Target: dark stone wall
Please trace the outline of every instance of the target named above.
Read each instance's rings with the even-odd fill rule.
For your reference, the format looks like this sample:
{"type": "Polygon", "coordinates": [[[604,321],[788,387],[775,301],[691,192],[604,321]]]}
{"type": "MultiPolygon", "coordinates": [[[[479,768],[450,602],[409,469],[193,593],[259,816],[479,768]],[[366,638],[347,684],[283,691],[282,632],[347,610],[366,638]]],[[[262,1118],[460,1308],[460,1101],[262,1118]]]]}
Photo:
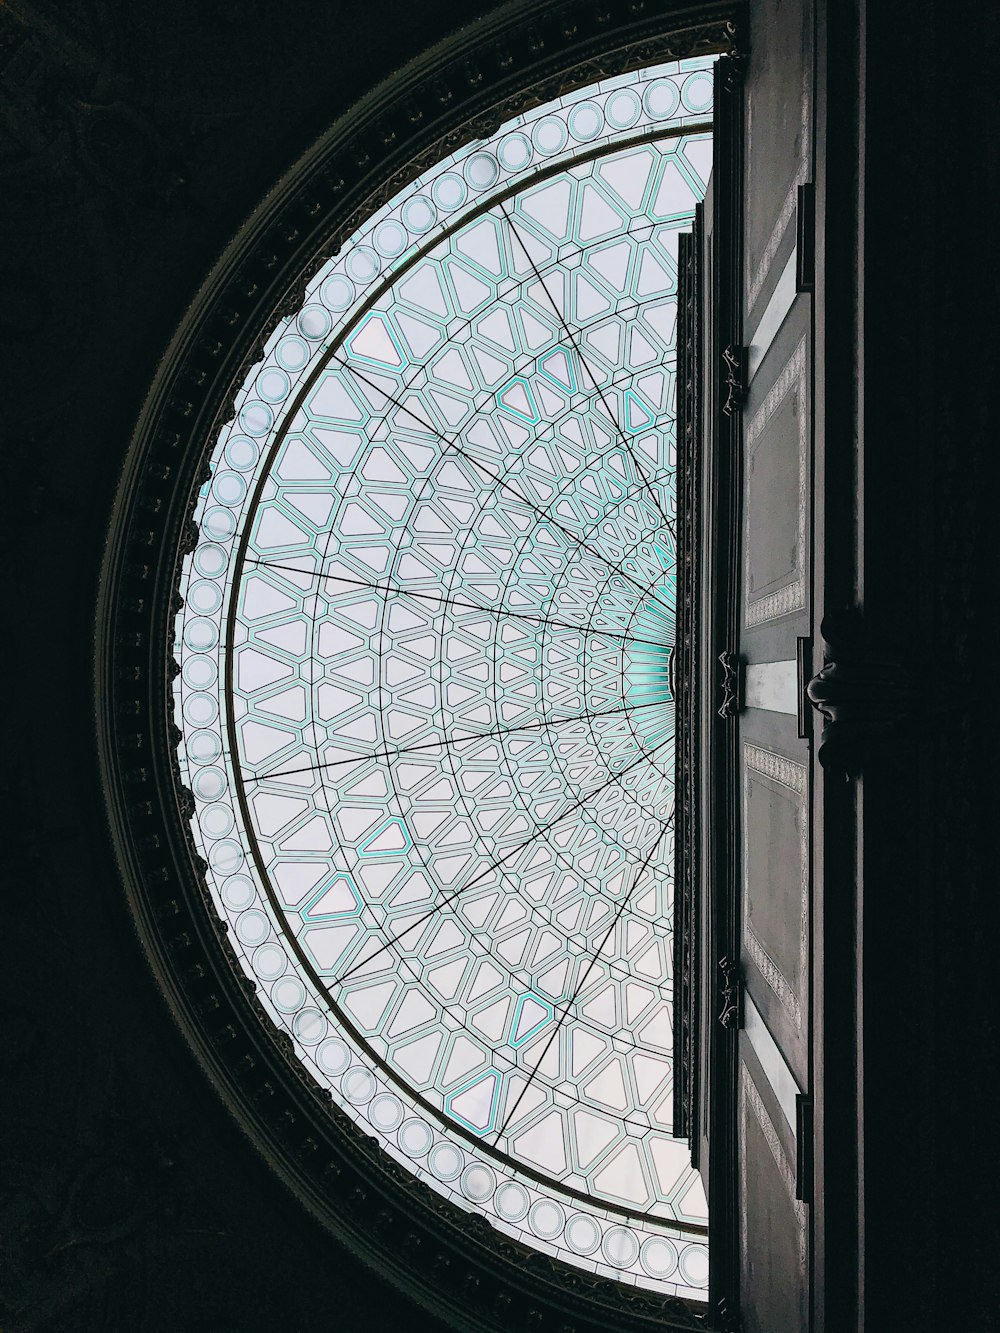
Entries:
{"type": "Polygon", "coordinates": [[[864,896],[861,922],[863,1009],[864,1278],[869,1329],[1000,1329],[997,1102],[1000,1062],[996,956],[1000,927],[1000,875],[997,852],[997,715],[988,676],[998,659],[997,367],[1000,363],[1000,269],[998,265],[1000,8],[993,3],[871,2],[867,6],[863,245],[864,343],[859,356],[862,388],[865,610],[881,641],[905,663],[915,695],[909,718],[886,757],[862,782],[864,896]]]}

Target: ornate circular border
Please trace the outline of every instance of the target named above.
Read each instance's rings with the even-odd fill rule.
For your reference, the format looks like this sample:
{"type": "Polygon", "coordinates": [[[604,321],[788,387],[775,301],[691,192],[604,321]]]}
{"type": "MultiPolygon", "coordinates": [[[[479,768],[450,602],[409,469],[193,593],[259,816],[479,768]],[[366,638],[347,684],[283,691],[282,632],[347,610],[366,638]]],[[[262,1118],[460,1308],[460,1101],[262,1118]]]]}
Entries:
{"type": "Polygon", "coordinates": [[[292,168],[235,237],[191,304],[157,371],[134,433],[110,523],[97,612],[95,702],[104,790],[114,845],[140,943],[171,1012],[215,1087],[256,1148],[312,1213],[355,1253],[456,1329],[559,1329],[561,1333],[703,1326],[702,1307],[573,1270],[502,1236],[482,1218],[442,1199],[389,1158],[315,1087],[267,1019],[224,939],[224,925],[210,912],[203,867],[190,839],[191,798],[176,780],[170,694],[170,622],[177,611],[176,560],[194,544],[192,505],[205,469],[205,442],[232,413],[234,396],[278,320],[295,308],[310,276],[364,220],[421,170],[460,145],[485,136],[515,114],[582,85],[649,65],[734,48],[738,7],[732,3],[587,5],[570,0],[539,13],[530,0],[521,0],[502,14],[473,25],[411,63],[337,122],[292,168]]]}

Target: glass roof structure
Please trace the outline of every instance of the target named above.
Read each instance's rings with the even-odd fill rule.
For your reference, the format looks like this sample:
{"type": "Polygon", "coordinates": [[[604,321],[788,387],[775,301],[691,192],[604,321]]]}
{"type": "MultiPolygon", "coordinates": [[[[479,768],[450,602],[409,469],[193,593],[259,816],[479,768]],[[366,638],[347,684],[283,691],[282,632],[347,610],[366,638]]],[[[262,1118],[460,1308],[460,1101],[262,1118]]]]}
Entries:
{"type": "Polygon", "coordinates": [[[686,1143],[671,1137],[673,712],[668,667],[674,633],[674,382],[677,233],[688,227],[711,170],[711,61],[693,60],[608,80],[533,111],[439,162],[374,215],[309,284],[302,307],[275,330],[210,450],[211,478],[196,501],[197,546],[182,562],[174,687],[181,778],[196,800],[192,828],[215,909],[266,1013],[316,1082],[391,1155],[432,1188],[526,1244],[615,1279],[703,1299],[707,1282],[706,1204],[686,1143]]]}

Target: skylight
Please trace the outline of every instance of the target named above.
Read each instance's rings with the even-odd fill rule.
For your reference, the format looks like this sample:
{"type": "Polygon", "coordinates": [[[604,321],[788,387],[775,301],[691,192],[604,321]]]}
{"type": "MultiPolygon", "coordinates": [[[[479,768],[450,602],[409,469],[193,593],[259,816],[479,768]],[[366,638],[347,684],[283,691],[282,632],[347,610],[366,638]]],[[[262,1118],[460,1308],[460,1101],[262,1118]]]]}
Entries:
{"type": "Polygon", "coordinates": [[[523,1242],[583,1268],[647,1287],[704,1298],[707,1275],[705,1199],[685,1142],[671,1137],[673,708],[667,673],[674,632],[674,382],[677,233],[688,227],[711,170],[711,60],[693,60],[603,82],[531,112],[439,162],[377,213],[310,282],[302,307],[275,330],[211,450],[211,478],[196,502],[197,545],[182,569],[175,694],[181,777],[196,799],[192,826],[216,912],[268,1015],[312,1077],[391,1155],[435,1190],[523,1242]]]}

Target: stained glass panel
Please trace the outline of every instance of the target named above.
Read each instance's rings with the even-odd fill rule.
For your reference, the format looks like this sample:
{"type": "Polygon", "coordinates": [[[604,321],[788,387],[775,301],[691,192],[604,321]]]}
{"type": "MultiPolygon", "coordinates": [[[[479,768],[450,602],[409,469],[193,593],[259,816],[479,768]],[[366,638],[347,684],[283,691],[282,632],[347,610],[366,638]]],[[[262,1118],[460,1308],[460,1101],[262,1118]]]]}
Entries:
{"type": "Polygon", "coordinates": [[[703,1297],[707,1276],[705,1199],[685,1142],[671,1137],[672,707],[667,671],[674,630],[674,342],[677,232],[688,225],[710,171],[710,62],[701,59],[611,80],[534,111],[440,163],[374,216],[311,283],[301,309],[276,329],[211,451],[211,476],[196,505],[199,542],[182,570],[175,690],[182,778],[195,796],[194,830],[216,909],[265,1009],[316,1081],[419,1179],[523,1241],[585,1268],[653,1288],[703,1297]]]}

